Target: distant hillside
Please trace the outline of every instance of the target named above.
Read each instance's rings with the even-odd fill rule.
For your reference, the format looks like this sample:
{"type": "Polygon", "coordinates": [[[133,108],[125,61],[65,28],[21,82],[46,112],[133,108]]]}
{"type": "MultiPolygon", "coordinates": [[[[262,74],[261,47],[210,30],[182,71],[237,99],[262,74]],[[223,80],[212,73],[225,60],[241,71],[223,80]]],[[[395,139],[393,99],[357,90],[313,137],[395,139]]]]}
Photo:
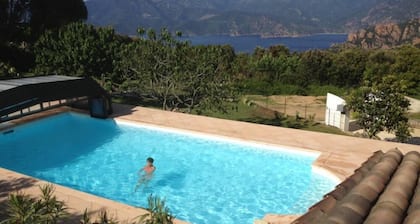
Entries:
{"type": "Polygon", "coordinates": [[[349,34],[348,42],[353,45],[364,48],[391,48],[399,45],[406,44],[410,44],[420,46],[420,18],[414,19],[404,23],[384,23],[373,26],[366,29],[362,29],[356,32],[349,34]]]}
{"type": "Polygon", "coordinates": [[[420,18],[420,1],[416,0],[417,1],[409,0],[388,0],[390,1],[383,2],[376,5],[371,9],[369,11],[367,15],[363,17],[360,21],[360,26],[369,26],[381,23],[399,23],[407,21],[416,18],[420,18]]]}
{"type": "Polygon", "coordinates": [[[158,29],[162,27],[167,27],[171,30],[179,30],[188,35],[226,34],[231,35],[237,35],[258,34],[264,36],[288,36],[319,33],[344,33],[368,25],[375,24],[379,21],[400,21],[404,19],[418,17],[420,4],[420,0],[295,0],[87,0],[86,4],[89,12],[89,23],[102,26],[113,25],[119,32],[127,34],[134,34],[138,26],[158,29]]]}

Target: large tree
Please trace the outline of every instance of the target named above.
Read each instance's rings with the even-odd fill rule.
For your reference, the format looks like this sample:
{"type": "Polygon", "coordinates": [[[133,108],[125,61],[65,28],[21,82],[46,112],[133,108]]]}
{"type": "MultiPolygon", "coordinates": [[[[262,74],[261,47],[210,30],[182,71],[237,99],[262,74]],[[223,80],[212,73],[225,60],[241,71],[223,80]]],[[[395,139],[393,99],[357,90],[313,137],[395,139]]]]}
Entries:
{"type": "Polygon", "coordinates": [[[223,109],[223,104],[231,95],[229,71],[231,63],[234,59],[234,53],[232,47],[220,46],[207,46],[193,47],[187,42],[181,41],[167,30],[163,29],[158,33],[153,30],[149,30],[145,36],[141,31],[141,38],[136,39],[122,51],[122,60],[119,61],[116,72],[120,74],[124,77],[121,89],[125,92],[151,102],[161,105],[162,109],[167,110],[182,110],[188,112],[193,110],[208,109],[223,109]]]}
{"type": "Polygon", "coordinates": [[[88,12],[83,0],[63,0],[59,1],[55,0],[30,0],[30,25],[32,32],[35,36],[42,34],[43,31],[49,29],[55,29],[63,26],[72,22],[83,21],[87,19],[88,12]]]}
{"type": "Polygon", "coordinates": [[[36,66],[34,71],[40,74],[57,74],[77,76],[89,76],[99,78],[106,75],[109,76],[113,71],[113,61],[117,60],[116,55],[116,51],[123,39],[115,34],[113,29],[109,28],[98,28],[82,23],[73,23],[63,27],[57,31],[48,31],[43,34],[35,44],[34,49],[36,66]]]}
{"type": "Polygon", "coordinates": [[[398,77],[389,75],[376,82],[371,82],[353,92],[349,100],[349,105],[352,110],[357,113],[358,122],[362,127],[369,138],[375,138],[379,132],[384,131],[395,133],[397,140],[403,142],[407,141],[410,135],[407,113],[410,103],[405,97],[406,81],[398,79],[398,77]]]}
{"type": "Polygon", "coordinates": [[[17,39],[22,39],[21,33],[29,20],[29,0],[0,0],[0,41],[4,42],[5,41],[13,41],[17,39]]]}
{"type": "Polygon", "coordinates": [[[32,52],[32,44],[47,30],[56,30],[65,25],[71,22],[85,20],[87,17],[87,11],[83,0],[64,0],[60,1],[50,0],[0,0],[0,62],[16,67],[16,70],[26,72],[34,65],[34,58],[32,52]]]}
{"type": "Polygon", "coordinates": [[[186,108],[188,113],[195,109],[197,109],[199,113],[203,110],[209,110],[214,109],[223,111],[226,101],[231,99],[235,95],[233,91],[231,83],[233,83],[232,77],[230,75],[231,69],[231,65],[234,59],[234,51],[232,47],[228,46],[197,46],[192,48],[191,47],[187,59],[188,67],[181,77],[178,81],[182,84],[181,88],[182,90],[181,94],[176,94],[175,97],[180,105],[186,108]]]}
{"type": "Polygon", "coordinates": [[[50,0],[0,0],[0,40],[15,41],[23,38],[29,33],[27,28],[31,29],[32,36],[36,38],[39,35],[44,31],[48,29],[55,29],[72,22],[86,20],[88,12],[83,0],[66,0],[62,1],[50,0]]]}

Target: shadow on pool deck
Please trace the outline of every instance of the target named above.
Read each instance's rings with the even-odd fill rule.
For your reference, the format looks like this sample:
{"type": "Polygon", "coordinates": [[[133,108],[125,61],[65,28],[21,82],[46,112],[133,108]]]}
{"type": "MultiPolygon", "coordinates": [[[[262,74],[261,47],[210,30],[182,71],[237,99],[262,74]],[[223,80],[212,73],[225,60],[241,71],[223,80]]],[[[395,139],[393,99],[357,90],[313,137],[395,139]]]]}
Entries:
{"type": "Polygon", "coordinates": [[[110,116],[115,117],[124,116],[134,114],[137,110],[138,112],[139,107],[133,106],[134,105],[119,104],[115,104],[114,102],[113,107],[113,114],[110,116]]]}
{"type": "Polygon", "coordinates": [[[37,181],[32,178],[21,177],[19,178],[15,178],[8,180],[0,180],[0,221],[2,221],[6,216],[7,200],[10,193],[24,192],[26,188],[27,189],[33,187],[36,183],[37,181]]]}
{"type": "Polygon", "coordinates": [[[8,196],[9,192],[17,192],[24,191],[24,190],[33,186],[36,184],[36,180],[35,180],[32,178],[20,177],[22,178],[16,178],[9,181],[4,180],[0,180],[0,198],[3,198],[8,196]]]}

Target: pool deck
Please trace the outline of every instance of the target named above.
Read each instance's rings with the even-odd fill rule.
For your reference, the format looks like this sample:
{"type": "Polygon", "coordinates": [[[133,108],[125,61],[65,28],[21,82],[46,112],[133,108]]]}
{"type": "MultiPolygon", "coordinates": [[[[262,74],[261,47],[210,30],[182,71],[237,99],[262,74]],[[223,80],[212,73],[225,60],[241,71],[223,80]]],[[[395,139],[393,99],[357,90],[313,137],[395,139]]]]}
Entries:
{"type": "MultiPolygon", "coordinates": [[[[117,120],[166,127],[234,138],[249,141],[282,146],[294,150],[321,153],[313,165],[341,180],[348,176],[375,151],[382,150],[386,151],[392,148],[399,148],[402,152],[415,151],[420,151],[420,146],[375,140],[305,131],[271,126],[248,123],[166,111],[126,105],[115,104],[113,117],[117,120]]],[[[85,207],[94,212],[106,207],[111,213],[123,220],[131,220],[140,214],[144,214],[144,210],[136,208],[57,185],[56,191],[59,198],[67,202],[68,206],[72,208],[72,212],[79,215],[78,211],[83,211],[85,207]]],[[[4,169],[0,169],[0,203],[6,199],[9,192],[20,190],[33,194],[39,184],[44,182],[4,169]]],[[[20,119],[14,122],[15,124],[25,123],[35,119],[68,110],[68,108],[62,108],[45,112],[20,119]]],[[[279,216],[271,215],[266,218],[273,223],[290,223],[295,216],[279,216]]],[[[177,224],[184,222],[177,220],[177,224]]]]}

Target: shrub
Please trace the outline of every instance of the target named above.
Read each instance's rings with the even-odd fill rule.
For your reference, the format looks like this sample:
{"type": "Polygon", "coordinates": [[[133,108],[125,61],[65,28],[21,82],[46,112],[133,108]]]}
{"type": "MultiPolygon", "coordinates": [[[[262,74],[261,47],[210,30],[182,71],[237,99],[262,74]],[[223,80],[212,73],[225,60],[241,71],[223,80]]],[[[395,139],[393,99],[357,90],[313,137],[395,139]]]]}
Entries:
{"type": "Polygon", "coordinates": [[[88,211],[89,210],[85,209],[84,213],[81,220],[80,219],[80,224],[118,224],[118,221],[113,218],[108,216],[108,214],[106,210],[101,210],[98,215],[98,219],[95,221],[91,221],[91,217],[89,216],[88,211]]]}
{"type": "MultiPolygon", "coordinates": [[[[5,219],[0,222],[0,224],[51,224],[62,223],[69,215],[64,202],[57,200],[56,196],[54,196],[54,188],[52,184],[49,184],[40,186],[41,195],[36,198],[32,197],[21,192],[14,194],[10,194],[7,202],[6,215],[5,219]]],[[[164,201],[158,197],[150,195],[148,198],[148,213],[140,216],[137,222],[133,222],[132,224],[172,224],[175,217],[170,212],[164,201]]],[[[89,215],[86,208],[79,224],[117,224],[120,222],[109,216],[106,210],[101,210],[98,214],[97,219],[93,221],[89,215]]]]}
{"type": "Polygon", "coordinates": [[[39,198],[33,198],[28,195],[19,192],[16,194],[10,194],[8,202],[6,212],[7,218],[0,223],[5,224],[35,224],[39,223],[50,224],[54,224],[67,215],[67,209],[64,202],[60,201],[53,195],[54,191],[53,185],[48,184],[40,187],[41,194],[39,198]]]}
{"type": "Polygon", "coordinates": [[[172,224],[173,222],[174,216],[170,213],[169,209],[166,205],[164,200],[156,196],[150,195],[148,198],[148,206],[147,210],[150,212],[141,216],[140,217],[139,223],[146,224],[172,224]]]}

